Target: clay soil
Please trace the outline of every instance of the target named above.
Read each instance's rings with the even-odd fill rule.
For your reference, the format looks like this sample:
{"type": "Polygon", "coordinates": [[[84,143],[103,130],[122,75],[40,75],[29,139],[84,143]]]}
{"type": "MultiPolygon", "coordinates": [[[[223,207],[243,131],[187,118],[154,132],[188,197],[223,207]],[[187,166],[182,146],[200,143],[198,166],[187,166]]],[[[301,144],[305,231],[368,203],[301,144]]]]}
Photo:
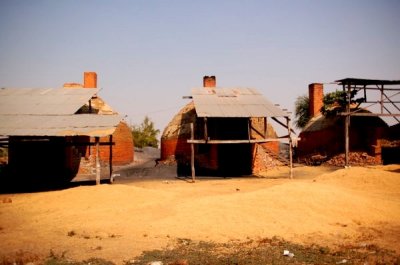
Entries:
{"type": "Polygon", "coordinates": [[[9,260],[19,255],[30,255],[45,259],[50,253],[77,260],[83,260],[95,257],[121,264],[147,250],[163,248],[178,238],[219,243],[244,241],[275,237],[305,245],[316,244],[334,249],[348,245],[359,246],[373,245],[400,253],[400,165],[366,167],[355,167],[344,169],[321,167],[295,167],[293,180],[287,179],[287,169],[282,168],[268,172],[263,178],[199,178],[196,183],[190,183],[186,180],[157,178],[144,180],[127,181],[119,184],[85,185],[60,190],[0,195],[0,259],[9,260]]]}

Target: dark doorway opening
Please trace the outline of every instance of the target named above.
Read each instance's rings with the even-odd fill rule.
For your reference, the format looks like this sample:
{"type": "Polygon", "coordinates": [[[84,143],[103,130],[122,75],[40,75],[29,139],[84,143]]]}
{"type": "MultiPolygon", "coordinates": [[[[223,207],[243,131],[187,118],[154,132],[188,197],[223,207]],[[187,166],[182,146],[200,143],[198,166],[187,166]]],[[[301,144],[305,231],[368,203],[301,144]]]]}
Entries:
{"type": "Polygon", "coordinates": [[[252,175],[252,168],[251,164],[252,160],[251,144],[220,144],[218,147],[218,162],[219,166],[218,170],[220,174],[225,176],[229,175],[231,176],[252,175]]]}
{"type": "Polygon", "coordinates": [[[400,164],[400,147],[382,147],[382,151],[381,155],[382,157],[382,161],[384,165],[393,164],[400,164]]]}

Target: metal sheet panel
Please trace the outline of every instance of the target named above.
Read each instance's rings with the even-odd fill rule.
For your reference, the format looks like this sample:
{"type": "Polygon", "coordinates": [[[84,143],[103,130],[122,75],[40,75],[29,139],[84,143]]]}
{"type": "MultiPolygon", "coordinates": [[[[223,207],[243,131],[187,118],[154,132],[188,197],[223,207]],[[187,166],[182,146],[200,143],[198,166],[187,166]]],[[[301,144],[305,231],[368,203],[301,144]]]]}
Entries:
{"type": "Polygon", "coordinates": [[[96,136],[100,137],[110,135],[114,132],[116,127],[122,119],[122,117],[118,115],[108,115],[86,114],[78,114],[74,115],[0,115],[0,135],[3,136],[73,136],[77,135],[92,136],[92,137],[96,136]]]}
{"type": "Polygon", "coordinates": [[[57,89],[45,88],[36,89],[30,88],[0,88],[0,114],[19,114],[42,115],[64,115],[73,114],[91,99],[98,91],[98,89],[78,88],[61,88],[57,89]]]}
{"type": "MultiPolygon", "coordinates": [[[[340,84],[363,85],[400,85],[400,80],[382,80],[370,79],[350,78],[347,78],[343,79],[334,81],[340,84]]],[[[375,89],[379,89],[378,87],[375,89]]]]}
{"type": "Polygon", "coordinates": [[[255,89],[245,88],[194,88],[192,91],[192,95],[198,117],[286,117],[290,116],[288,113],[282,110],[263,97],[262,94],[255,89]]]}

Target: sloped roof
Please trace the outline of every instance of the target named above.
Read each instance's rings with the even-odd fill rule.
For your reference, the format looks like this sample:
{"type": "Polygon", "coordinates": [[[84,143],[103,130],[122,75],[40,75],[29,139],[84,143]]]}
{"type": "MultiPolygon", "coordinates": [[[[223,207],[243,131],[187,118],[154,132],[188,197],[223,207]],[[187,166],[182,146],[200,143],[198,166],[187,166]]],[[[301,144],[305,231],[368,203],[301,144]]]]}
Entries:
{"type": "Polygon", "coordinates": [[[75,114],[78,110],[90,100],[98,91],[97,89],[79,88],[43,89],[18,89],[2,88],[0,91],[0,136],[72,136],[76,135],[95,136],[100,137],[110,135],[114,132],[122,117],[116,114],[110,115],[88,114],[75,114]]]}
{"type": "Polygon", "coordinates": [[[194,101],[196,112],[198,117],[274,117],[287,117],[289,114],[277,107],[262,96],[262,94],[255,89],[249,88],[206,88],[196,88],[192,89],[192,96],[194,101]]]}
{"type": "Polygon", "coordinates": [[[98,91],[98,89],[78,88],[57,88],[59,89],[43,88],[36,89],[30,88],[0,88],[0,114],[18,114],[41,115],[61,115],[74,114],[77,110],[91,99],[98,91]]]}
{"type": "Polygon", "coordinates": [[[0,135],[7,136],[75,136],[79,135],[104,137],[103,136],[111,135],[114,132],[116,127],[122,119],[122,117],[118,115],[107,115],[85,114],[79,114],[75,115],[0,115],[0,135]]]}
{"type": "Polygon", "coordinates": [[[383,80],[369,79],[351,78],[347,78],[343,79],[334,81],[337,82],[340,84],[344,84],[361,85],[400,85],[400,80],[383,80]]]}

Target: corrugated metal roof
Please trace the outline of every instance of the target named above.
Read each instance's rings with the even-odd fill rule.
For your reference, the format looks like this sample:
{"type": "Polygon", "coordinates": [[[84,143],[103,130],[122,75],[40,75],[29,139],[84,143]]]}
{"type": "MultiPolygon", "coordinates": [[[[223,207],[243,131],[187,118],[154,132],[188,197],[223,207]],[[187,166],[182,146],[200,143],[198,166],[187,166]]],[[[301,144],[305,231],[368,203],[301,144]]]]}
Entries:
{"type": "Polygon", "coordinates": [[[119,115],[108,115],[86,114],[77,114],[75,115],[0,115],[0,136],[69,136],[82,135],[95,137],[96,136],[100,137],[110,135],[115,131],[116,127],[123,118],[119,115]]]}
{"type": "Polygon", "coordinates": [[[265,98],[256,89],[246,88],[194,88],[192,91],[192,96],[194,101],[196,112],[198,117],[286,117],[290,115],[288,113],[275,106],[265,98]]]}
{"type": "MultiPolygon", "coordinates": [[[[337,82],[340,84],[363,85],[400,85],[400,80],[382,80],[370,79],[350,78],[346,78],[344,79],[334,81],[337,82]]],[[[375,88],[378,89],[380,88],[375,88]]]]}
{"type": "Polygon", "coordinates": [[[48,88],[41,88],[37,89],[29,88],[0,88],[0,114],[19,114],[42,115],[63,115],[74,114],[81,107],[89,101],[98,91],[98,89],[78,88],[60,88],[56,89],[48,88]]]}

